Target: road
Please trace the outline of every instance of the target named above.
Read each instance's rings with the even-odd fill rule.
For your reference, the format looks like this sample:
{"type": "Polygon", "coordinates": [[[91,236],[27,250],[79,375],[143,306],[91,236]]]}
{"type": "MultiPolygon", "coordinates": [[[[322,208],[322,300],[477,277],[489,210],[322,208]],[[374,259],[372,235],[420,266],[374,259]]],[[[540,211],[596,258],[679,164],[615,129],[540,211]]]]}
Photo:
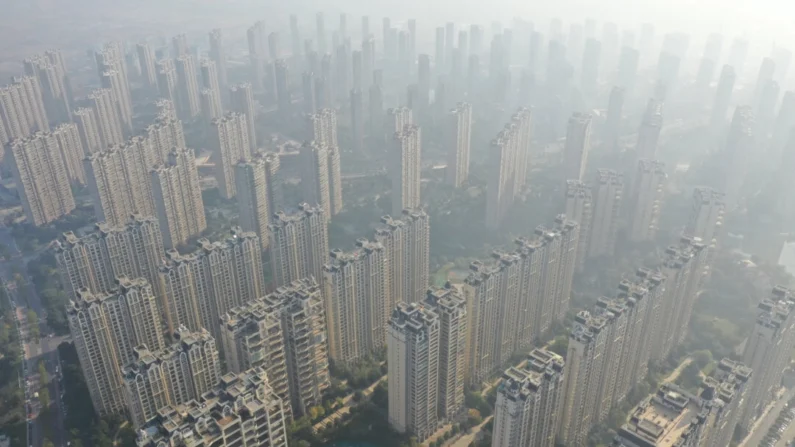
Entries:
{"type": "Polygon", "coordinates": [[[750,433],[746,438],[738,447],[754,447],[759,445],[766,434],[777,418],[784,406],[795,394],[795,388],[787,390],[779,396],[779,398],[767,407],[766,412],[754,425],[751,429],[750,433]]]}
{"type": "Polygon", "coordinates": [[[783,433],[780,440],[776,443],[776,447],[788,447],[790,443],[795,437],[795,422],[791,422],[783,433]]]}
{"type": "Polygon", "coordinates": [[[20,332],[25,357],[26,375],[25,379],[26,395],[29,403],[28,414],[33,416],[33,423],[29,424],[28,445],[35,447],[41,447],[46,436],[56,447],[65,446],[67,442],[67,434],[64,428],[64,411],[59,380],[60,364],[57,347],[67,337],[50,337],[51,329],[47,327],[44,309],[26,270],[27,263],[39,254],[22,257],[8,227],[0,226],[0,241],[8,246],[13,255],[11,259],[0,263],[0,274],[12,300],[17,307],[17,316],[20,323],[20,332]],[[43,417],[34,395],[40,387],[38,364],[43,361],[50,380],[47,384],[50,398],[50,407],[43,417]],[[39,332],[41,336],[39,340],[30,338],[26,315],[28,309],[33,310],[39,317],[39,332]],[[23,272],[21,284],[14,284],[13,264],[20,265],[23,272]],[[26,296],[21,295],[27,290],[26,296]],[[47,413],[53,417],[46,417],[47,413]]]}

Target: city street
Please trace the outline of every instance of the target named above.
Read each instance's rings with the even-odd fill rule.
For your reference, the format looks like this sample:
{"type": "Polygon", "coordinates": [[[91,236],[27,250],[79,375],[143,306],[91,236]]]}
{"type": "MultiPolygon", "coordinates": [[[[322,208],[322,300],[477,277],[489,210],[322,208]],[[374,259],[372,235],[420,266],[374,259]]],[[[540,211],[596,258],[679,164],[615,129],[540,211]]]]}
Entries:
{"type": "MultiPolygon", "coordinates": [[[[751,430],[751,432],[742,443],[739,444],[739,447],[753,447],[759,445],[766,434],[777,418],[784,406],[795,394],[795,388],[791,389],[787,389],[784,393],[783,392],[775,402],[768,406],[766,413],[759,419],[751,430]]],[[[782,435],[782,440],[789,439],[782,435]]]]}
{"type": "Polygon", "coordinates": [[[44,309],[25,269],[29,259],[21,257],[7,227],[0,227],[0,240],[15,254],[11,260],[2,262],[1,272],[3,282],[6,286],[12,301],[17,307],[17,318],[20,324],[20,335],[23,342],[26,375],[25,379],[26,397],[29,405],[27,411],[33,421],[29,424],[28,445],[35,447],[41,447],[46,437],[56,446],[66,446],[67,434],[64,428],[64,412],[65,408],[61,399],[61,390],[59,381],[60,365],[57,348],[59,344],[68,338],[64,336],[58,337],[51,336],[52,331],[47,327],[44,309]],[[44,362],[49,380],[47,386],[50,399],[50,409],[42,415],[39,400],[33,396],[40,390],[39,361],[44,362]],[[39,318],[39,328],[40,338],[37,342],[29,334],[30,330],[26,316],[28,309],[34,310],[39,318]],[[19,265],[24,273],[21,284],[14,285],[14,275],[11,264],[19,265]],[[20,295],[27,290],[27,296],[20,295]]]}

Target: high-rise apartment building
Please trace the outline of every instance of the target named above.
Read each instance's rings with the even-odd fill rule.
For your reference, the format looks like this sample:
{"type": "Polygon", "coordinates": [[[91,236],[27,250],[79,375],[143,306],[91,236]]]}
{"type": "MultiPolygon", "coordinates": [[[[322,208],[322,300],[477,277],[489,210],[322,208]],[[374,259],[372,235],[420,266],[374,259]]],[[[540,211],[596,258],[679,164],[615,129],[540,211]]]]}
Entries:
{"type": "Polygon", "coordinates": [[[430,234],[430,224],[428,215],[421,209],[412,210],[406,209],[397,217],[385,216],[381,220],[382,225],[376,228],[374,239],[384,246],[388,260],[387,265],[387,273],[390,290],[388,294],[390,301],[387,308],[392,309],[399,302],[422,302],[429,284],[430,234]]]}
{"type": "Polygon", "coordinates": [[[373,354],[386,345],[386,329],[389,313],[388,304],[394,301],[389,297],[388,268],[388,258],[383,245],[363,239],[358,239],[355,251],[347,252],[331,250],[330,263],[324,266],[323,285],[326,311],[328,322],[329,356],[336,364],[349,366],[373,354]]]}
{"type": "Polygon", "coordinates": [[[49,126],[40,86],[36,78],[29,76],[14,79],[11,84],[0,89],[0,121],[5,129],[1,133],[5,135],[4,145],[10,140],[28,137],[38,131],[45,132],[49,130],[49,126]]]}
{"type": "Polygon", "coordinates": [[[616,238],[619,222],[618,222],[624,186],[623,176],[615,171],[607,169],[599,169],[592,189],[593,207],[591,226],[591,232],[588,238],[588,257],[607,256],[612,256],[615,249],[616,238]]]}
{"type": "Polygon", "coordinates": [[[510,367],[503,375],[503,382],[498,386],[492,443],[493,447],[528,447],[532,446],[547,447],[554,446],[563,397],[562,391],[565,363],[562,357],[544,349],[534,349],[524,367],[510,367]]]}
{"type": "Polygon", "coordinates": [[[103,88],[109,89],[115,102],[124,131],[128,134],[132,132],[132,102],[129,87],[125,53],[121,42],[113,42],[105,45],[101,51],[96,53],[96,60],[99,77],[103,88]]]}
{"type": "MultiPolygon", "coordinates": [[[[197,70],[195,58],[191,55],[180,55],[174,60],[177,78],[178,108],[181,111],[180,118],[187,121],[196,117],[201,113],[200,85],[197,77],[198,70],[197,70]]],[[[168,98],[173,100],[175,98],[168,98]]]]}
{"type": "Polygon", "coordinates": [[[182,405],[168,406],[158,410],[158,416],[139,431],[137,443],[141,447],[153,447],[196,442],[219,447],[230,447],[244,445],[265,445],[271,447],[287,447],[287,425],[289,418],[285,410],[285,403],[275,394],[265,370],[255,368],[240,374],[229,373],[221,377],[220,381],[215,387],[200,398],[182,405]]]}
{"type": "Polygon", "coordinates": [[[419,126],[407,125],[400,131],[395,133],[393,146],[390,150],[390,160],[389,167],[392,186],[392,214],[397,215],[407,208],[419,208],[421,201],[421,131],[419,126]]]}
{"type": "Polygon", "coordinates": [[[583,181],[588,162],[588,154],[590,150],[591,114],[575,113],[569,120],[566,139],[564,150],[564,166],[566,178],[583,181]]]}
{"type": "Polygon", "coordinates": [[[723,65],[716,89],[711,115],[711,125],[716,128],[725,124],[727,114],[731,101],[732,94],[736,80],[736,76],[734,68],[728,65],[723,65]]]}
{"type": "Polygon", "coordinates": [[[438,420],[440,341],[440,318],[432,311],[419,304],[399,303],[391,316],[387,335],[389,388],[389,423],[399,433],[408,433],[422,442],[436,431],[438,420]]]}
{"type": "Polygon", "coordinates": [[[740,422],[745,428],[749,428],[760,413],[774,397],[781,384],[782,375],[789,361],[795,341],[795,304],[792,291],[778,285],[773,290],[770,298],[763,299],[757,307],[757,319],[751,334],[746,342],[743,355],[743,363],[751,368],[754,373],[749,385],[747,404],[740,422]]]}
{"type": "Polygon", "coordinates": [[[221,95],[221,90],[217,67],[214,61],[210,60],[202,60],[200,63],[202,82],[202,87],[200,91],[201,109],[205,120],[209,123],[214,119],[221,117],[223,114],[223,105],[221,95]]]}
{"type": "Polygon", "coordinates": [[[265,290],[260,242],[256,234],[244,232],[237,228],[233,228],[231,236],[225,240],[212,242],[205,238],[198,239],[195,252],[183,255],[175,250],[169,250],[166,254],[166,261],[159,270],[160,282],[164,295],[168,297],[167,302],[166,314],[172,327],[183,325],[194,331],[201,327],[208,329],[218,340],[220,316],[233,308],[244,304],[263,296],[265,290]]]}
{"type": "Polygon", "coordinates": [[[91,106],[99,133],[100,139],[100,147],[104,149],[114,144],[121,144],[124,140],[124,135],[122,128],[121,119],[113,97],[112,92],[108,89],[103,88],[95,90],[88,96],[88,100],[91,106]]]}
{"type": "Polygon", "coordinates": [[[63,158],[64,153],[72,155],[79,150],[73,147],[77,141],[60,138],[64,136],[51,133],[38,132],[29,137],[14,140],[7,146],[10,157],[10,166],[27,220],[30,224],[38,226],[46,224],[68,214],[75,209],[75,202],[72,194],[67,167],[63,158]]]}
{"type": "Polygon", "coordinates": [[[292,108],[292,102],[290,89],[288,65],[284,59],[276,59],[273,63],[273,72],[276,97],[278,109],[281,113],[289,113],[292,108]]]}
{"type": "Polygon", "coordinates": [[[664,199],[667,176],[664,163],[655,160],[641,159],[638,162],[632,201],[634,206],[630,228],[630,240],[637,242],[654,240],[664,199]]]}
{"type": "Polygon", "coordinates": [[[569,341],[566,359],[567,367],[562,391],[564,403],[559,426],[558,439],[566,445],[577,446],[585,446],[589,429],[598,422],[599,404],[598,399],[605,359],[605,347],[608,342],[605,327],[607,323],[603,318],[591,315],[586,311],[581,311],[575,318],[569,341]]]}
{"type": "Polygon", "coordinates": [[[143,80],[146,87],[153,92],[159,92],[156,65],[156,58],[154,53],[148,43],[143,42],[136,45],[139,67],[140,65],[143,80]]]}
{"type": "MultiPolygon", "coordinates": [[[[133,278],[143,278],[148,281],[157,296],[159,291],[158,270],[164,254],[162,239],[156,218],[133,215],[125,225],[113,226],[103,223],[96,224],[95,230],[79,238],[73,232],[67,232],[57,240],[55,248],[55,257],[59,272],[62,286],[71,299],[76,299],[79,290],[86,289],[95,294],[109,293],[117,287],[116,278],[122,276],[133,278]]],[[[162,313],[165,314],[163,297],[159,296],[162,313]]]]}
{"type": "Polygon", "coordinates": [[[183,101],[180,96],[180,92],[178,88],[179,82],[174,60],[170,59],[164,59],[157,62],[157,71],[159,95],[162,98],[170,101],[175,105],[179,118],[185,120],[190,120],[194,117],[189,114],[189,110],[183,109],[183,101]]]}
{"type": "Polygon", "coordinates": [[[288,213],[281,211],[277,212],[273,222],[270,227],[270,242],[271,264],[275,285],[279,287],[300,279],[313,277],[316,281],[323,277],[323,267],[328,261],[328,229],[326,217],[322,208],[314,207],[305,203],[300,205],[296,212],[288,213]]]}
{"type": "MultiPolygon", "coordinates": [[[[326,147],[327,159],[326,163],[328,180],[330,216],[338,214],[342,208],[342,192],[340,158],[340,151],[337,138],[337,121],[336,110],[328,108],[323,108],[318,111],[318,113],[309,115],[308,120],[313,141],[326,147]]],[[[323,161],[313,161],[321,166],[323,161]]]]}
{"type": "Polygon", "coordinates": [[[457,107],[450,112],[448,119],[446,131],[446,142],[448,146],[448,160],[445,175],[447,183],[457,188],[461,186],[467,181],[469,174],[472,113],[471,105],[467,103],[459,103],[457,107]]]}
{"type": "Polygon", "coordinates": [[[237,164],[235,177],[237,193],[237,199],[240,218],[240,226],[245,231],[254,232],[259,236],[263,250],[268,248],[270,240],[270,232],[269,227],[276,212],[281,210],[282,205],[280,195],[281,188],[279,174],[279,161],[278,154],[272,153],[259,152],[247,161],[241,161],[237,164]]]}
{"type": "Polygon", "coordinates": [[[755,119],[754,114],[750,106],[738,106],[735,110],[731,124],[727,134],[726,143],[722,151],[722,177],[723,183],[721,188],[726,195],[726,205],[731,209],[737,206],[740,191],[744,184],[747,173],[747,162],[751,160],[755,139],[753,130],[755,126],[755,119]]]}
{"type": "Polygon", "coordinates": [[[77,125],[85,155],[89,155],[100,150],[103,147],[102,138],[96,116],[95,110],[91,108],[79,108],[74,113],[74,120],[77,125]]]}
{"type": "Polygon", "coordinates": [[[150,285],[143,279],[131,280],[125,277],[118,277],[118,288],[110,293],[93,293],[85,289],[77,291],[76,297],[67,304],[67,318],[94,409],[99,415],[107,415],[123,411],[125,404],[122,376],[122,368],[135,360],[134,348],[143,344],[155,351],[164,348],[160,315],[150,285]]]}
{"type": "Polygon", "coordinates": [[[54,122],[66,122],[71,121],[71,110],[72,94],[71,85],[62,54],[59,50],[47,50],[44,54],[25,59],[23,63],[26,75],[36,78],[40,84],[42,98],[47,117],[54,122]]]}
{"type": "Polygon", "coordinates": [[[433,288],[428,290],[423,305],[434,312],[439,317],[439,360],[438,403],[438,416],[440,420],[453,420],[462,415],[465,410],[464,395],[466,368],[467,323],[466,304],[464,297],[459,290],[452,288],[433,288]]]}
{"type": "Polygon", "coordinates": [[[530,111],[524,108],[520,108],[510,121],[491,143],[492,156],[489,167],[486,213],[486,225],[491,228],[498,228],[504,220],[517,195],[521,193],[526,183],[527,179],[531,133],[532,129],[530,111]]]}
{"type": "Polygon", "coordinates": [[[604,130],[604,138],[610,151],[618,151],[618,140],[621,129],[622,117],[624,107],[624,103],[626,99],[626,91],[623,87],[614,86],[611,90],[609,98],[606,120],[604,130]]]}
{"type": "Polygon", "coordinates": [[[579,234],[577,250],[577,270],[581,271],[584,266],[584,262],[586,258],[590,238],[593,215],[593,204],[591,187],[585,183],[577,180],[567,180],[565,211],[565,215],[570,219],[579,225],[579,234]]]}
{"type": "Polygon", "coordinates": [[[57,126],[53,129],[52,134],[55,138],[70,182],[85,185],[86,181],[82,160],[85,156],[85,152],[77,125],[73,123],[65,123],[57,126]]]}
{"type": "Polygon", "coordinates": [[[250,145],[248,139],[248,129],[246,115],[235,112],[230,112],[221,117],[212,120],[215,166],[216,179],[218,183],[221,196],[228,199],[235,196],[237,192],[235,174],[237,164],[250,158],[250,145]]]}
{"type": "Polygon", "coordinates": [[[215,28],[209,34],[209,42],[210,46],[209,53],[210,58],[215,64],[217,70],[219,85],[222,92],[227,86],[227,78],[226,57],[223,42],[223,37],[221,29],[215,28]]]}
{"type": "MultiPolygon", "coordinates": [[[[221,345],[228,370],[234,373],[239,373],[252,368],[260,368],[266,371],[271,388],[286,404],[285,410],[288,415],[292,414],[290,408],[290,389],[287,375],[286,346],[279,312],[260,298],[249,303],[231,309],[221,317],[221,345]]],[[[292,285],[282,289],[290,289],[292,285]]]]}
{"type": "Polygon", "coordinates": [[[303,193],[303,198],[305,202],[312,204],[316,204],[322,208],[328,221],[332,216],[331,189],[329,176],[330,172],[329,165],[329,147],[322,143],[312,141],[304,144],[300,150],[303,193]]]}
{"type": "Polygon", "coordinates": [[[217,385],[221,375],[221,364],[215,340],[205,328],[194,332],[180,326],[173,335],[175,341],[172,345],[159,350],[150,350],[145,344],[134,348],[134,361],[123,369],[123,377],[126,404],[134,427],[139,428],[158,415],[158,411],[164,407],[183,404],[193,400],[200,399],[203,394],[217,385]]]}
{"type": "Polygon", "coordinates": [[[725,209],[724,194],[709,187],[696,187],[693,192],[692,208],[688,222],[685,229],[685,233],[693,237],[700,238],[702,242],[711,247],[715,246],[717,242],[716,239],[720,232],[723,222],[723,218],[725,209]]]}
{"type": "Polygon", "coordinates": [[[352,148],[354,151],[361,152],[364,150],[364,111],[363,94],[361,89],[355,88],[350,91],[350,103],[353,143],[352,148]]]}
{"type": "Polygon", "coordinates": [[[265,303],[280,316],[286,351],[287,373],[290,391],[290,402],[294,415],[307,415],[311,407],[322,405],[323,394],[330,387],[329,362],[329,341],[322,289],[312,278],[294,282],[288,287],[280,287],[264,298],[265,303]]]}
{"type": "Polygon", "coordinates": [[[251,83],[235,84],[230,88],[231,104],[231,109],[239,113],[246,115],[250,153],[254,153],[258,148],[256,134],[256,124],[255,105],[251,83]]]}
{"type": "Polygon", "coordinates": [[[662,125],[662,103],[655,99],[650,99],[647,105],[638,133],[638,139],[636,149],[636,159],[655,159],[656,152],[662,125]]]}
{"type": "Polygon", "coordinates": [[[599,70],[601,51],[601,42],[593,38],[588,38],[585,43],[584,52],[582,56],[581,75],[581,87],[584,94],[590,96],[596,94],[599,77],[599,70]]]}
{"type": "Polygon", "coordinates": [[[151,185],[155,214],[159,220],[165,248],[173,248],[186,243],[206,229],[206,223],[194,153],[192,149],[176,148],[168,154],[168,163],[155,167],[151,172],[151,185]]]}
{"type": "Polygon", "coordinates": [[[707,447],[719,447],[731,444],[735,429],[740,421],[741,413],[748,399],[749,385],[754,373],[751,368],[739,362],[724,357],[717,365],[712,375],[703,379],[700,389],[700,394],[713,403],[711,411],[714,416],[713,429],[708,435],[703,445],[707,447]]]}
{"type": "Polygon", "coordinates": [[[578,228],[576,223],[567,220],[563,215],[556,217],[554,227],[538,226],[534,238],[520,238],[516,240],[517,249],[512,252],[496,251],[493,255],[494,261],[488,264],[477,261],[472,263],[470,275],[464,280],[463,290],[466,297],[469,330],[467,375],[469,384],[479,384],[500,368],[516,351],[527,348],[539,337],[548,332],[553,322],[561,320],[569,310],[569,301],[576,262],[578,228]]]}

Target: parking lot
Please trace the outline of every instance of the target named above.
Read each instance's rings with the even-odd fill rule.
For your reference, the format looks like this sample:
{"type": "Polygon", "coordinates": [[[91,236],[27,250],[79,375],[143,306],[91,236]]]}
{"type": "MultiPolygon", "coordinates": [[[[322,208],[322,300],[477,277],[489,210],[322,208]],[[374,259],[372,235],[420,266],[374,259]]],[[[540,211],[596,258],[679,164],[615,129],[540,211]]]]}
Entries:
{"type": "Polygon", "coordinates": [[[795,418],[795,398],[787,403],[781,410],[775,421],[762,439],[759,447],[787,447],[793,444],[793,439],[795,436],[795,424],[792,423],[795,418]]]}

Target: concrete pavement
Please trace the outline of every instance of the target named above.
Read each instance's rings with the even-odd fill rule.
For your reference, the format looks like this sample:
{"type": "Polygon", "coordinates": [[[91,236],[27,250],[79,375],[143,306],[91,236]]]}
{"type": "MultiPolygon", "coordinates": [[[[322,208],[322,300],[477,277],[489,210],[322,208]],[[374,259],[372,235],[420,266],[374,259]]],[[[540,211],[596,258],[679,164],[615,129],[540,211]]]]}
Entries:
{"type": "Polygon", "coordinates": [[[759,445],[766,434],[777,418],[786,403],[795,396],[795,388],[788,389],[777,398],[774,402],[769,405],[761,417],[759,418],[751,429],[749,435],[740,443],[738,447],[754,447],[759,445]]]}

